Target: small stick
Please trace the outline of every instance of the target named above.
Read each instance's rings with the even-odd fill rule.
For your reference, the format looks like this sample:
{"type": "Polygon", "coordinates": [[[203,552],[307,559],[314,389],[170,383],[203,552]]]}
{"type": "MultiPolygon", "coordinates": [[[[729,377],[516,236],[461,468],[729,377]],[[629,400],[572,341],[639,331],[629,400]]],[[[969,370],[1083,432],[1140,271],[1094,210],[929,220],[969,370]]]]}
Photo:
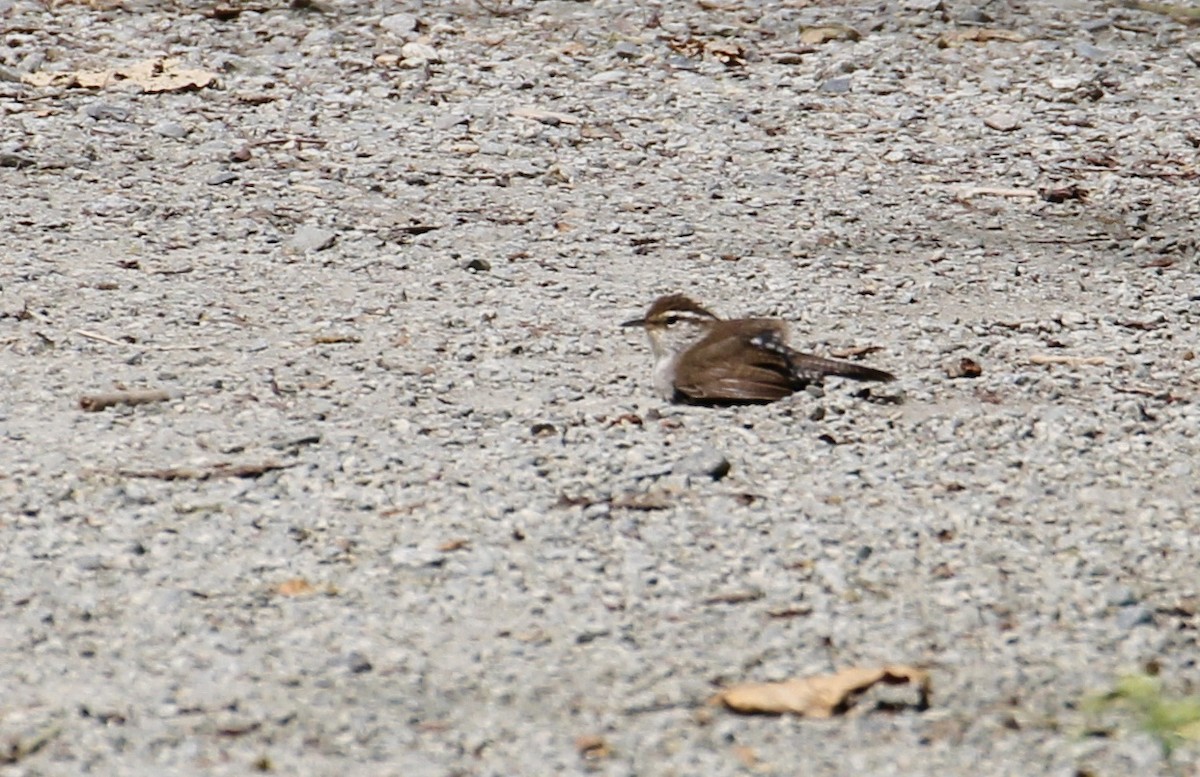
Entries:
{"type": "Polygon", "coordinates": [[[1087,365],[1103,365],[1107,364],[1107,358],[1098,356],[1090,357],[1056,356],[1058,355],[1034,355],[1029,357],[1029,361],[1033,364],[1038,365],[1046,365],[1059,364],[1076,366],[1087,365]]]}
{"type": "Polygon", "coordinates": [[[1040,196],[1038,191],[1030,189],[987,187],[974,187],[958,192],[957,197],[961,200],[968,200],[981,195],[988,195],[1004,197],[1036,198],[1040,196]]]}
{"type": "Polygon", "coordinates": [[[132,406],[167,401],[173,398],[169,391],[158,389],[142,390],[117,391],[100,394],[84,395],[80,397],[79,402],[80,408],[88,412],[98,412],[117,405],[127,405],[132,406]]]}
{"type": "Polygon", "coordinates": [[[176,467],[152,470],[119,470],[118,474],[125,477],[156,479],[168,481],[183,480],[207,480],[221,477],[244,478],[256,478],[269,472],[293,467],[296,463],[281,463],[268,461],[260,463],[244,464],[220,463],[208,467],[198,468],[176,467]]]}
{"type": "Polygon", "coordinates": [[[74,332],[84,338],[117,346],[125,345],[127,344],[98,333],[87,330],[79,329],[74,332]]]}
{"type": "Polygon", "coordinates": [[[116,346],[129,346],[160,351],[191,350],[202,350],[208,347],[204,345],[158,345],[123,342],[89,330],[78,329],[74,332],[84,338],[116,346]]]}

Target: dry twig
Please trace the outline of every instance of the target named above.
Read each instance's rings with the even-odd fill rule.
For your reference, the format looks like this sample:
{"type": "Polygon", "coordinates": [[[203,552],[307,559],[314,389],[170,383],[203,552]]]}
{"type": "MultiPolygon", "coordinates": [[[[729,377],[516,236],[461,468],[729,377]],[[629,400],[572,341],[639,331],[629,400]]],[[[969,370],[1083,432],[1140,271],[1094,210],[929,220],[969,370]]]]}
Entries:
{"type": "Polygon", "coordinates": [[[173,398],[172,393],[166,390],[158,389],[143,389],[139,390],[116,391],[99,394],[82,395],[79,400],[79,405],[82,410],[89,412],[99,412],[113,406],[122,405],[133,406],[167,401],[173,398]]]}
{"type": "Polygon", "coordinates": [[[202,468],[167,468],[152,470],[121,470],[117,473],[125,477],[138,478],[157,479],[169,481],[180,480],[205,480],[224,477],[255,478],[272,471],[294,467],[295,463],[264,462],[255,464],[234,464],[225,462],[202,468]]]}
{"type": "Polygon", "coordinates": [[[1038,365],[1052,365],[1057,364],[1075,366],[1097,366],[1107,364],[1107,358],[1098,356],[1086,357],[1065,356],[1044,354],[1037,354],[1029,357],[1029,361],[1033,364],[1038,365]]]}

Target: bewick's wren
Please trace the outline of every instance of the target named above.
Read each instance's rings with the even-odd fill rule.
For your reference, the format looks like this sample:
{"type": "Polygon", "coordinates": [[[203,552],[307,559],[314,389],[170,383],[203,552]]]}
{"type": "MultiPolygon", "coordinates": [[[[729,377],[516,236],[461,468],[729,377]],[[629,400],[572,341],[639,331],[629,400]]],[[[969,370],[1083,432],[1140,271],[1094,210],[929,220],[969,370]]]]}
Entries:
{"type": "Polygon", "coordinates": [[[643,318],[624,322],[621,326],[640,326],[647,332],[655,357],[653,380],[656,390],[668,400],[705,404],[763,403],[783,398],[830,375],[858,380],[891,381],[895,377],[887,372],[859,365],[798,352],[787,345],[787,323],[776,319],[721,319],[685,295],[673,294],[657,298],[643,318]]]}

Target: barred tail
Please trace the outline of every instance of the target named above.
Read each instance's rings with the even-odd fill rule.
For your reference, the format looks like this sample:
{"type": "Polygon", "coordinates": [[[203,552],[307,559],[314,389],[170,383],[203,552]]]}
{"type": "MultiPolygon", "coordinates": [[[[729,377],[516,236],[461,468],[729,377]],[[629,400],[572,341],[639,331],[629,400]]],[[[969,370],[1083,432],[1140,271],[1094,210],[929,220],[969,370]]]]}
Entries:
{"type": "Polygon", "coordinates": [[[888,372],[853,363],[800,353],[792,353],[791,359],[795,376],[803,380],[812,380],[819,381],[822,377],[830,375],[862,381],[893,381],[896,377],[888,372]]]}

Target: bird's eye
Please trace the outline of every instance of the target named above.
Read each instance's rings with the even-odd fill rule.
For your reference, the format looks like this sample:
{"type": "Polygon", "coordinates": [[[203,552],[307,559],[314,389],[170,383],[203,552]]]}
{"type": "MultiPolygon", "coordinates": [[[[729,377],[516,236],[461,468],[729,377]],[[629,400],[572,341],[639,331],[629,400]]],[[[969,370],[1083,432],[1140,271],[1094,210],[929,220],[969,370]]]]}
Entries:
{"type": "Polygon", "coordinates": [[[680,320],[678,316],[672,315],[666,317],[665,322],[668,326],[676,324],[680,320]]]}

